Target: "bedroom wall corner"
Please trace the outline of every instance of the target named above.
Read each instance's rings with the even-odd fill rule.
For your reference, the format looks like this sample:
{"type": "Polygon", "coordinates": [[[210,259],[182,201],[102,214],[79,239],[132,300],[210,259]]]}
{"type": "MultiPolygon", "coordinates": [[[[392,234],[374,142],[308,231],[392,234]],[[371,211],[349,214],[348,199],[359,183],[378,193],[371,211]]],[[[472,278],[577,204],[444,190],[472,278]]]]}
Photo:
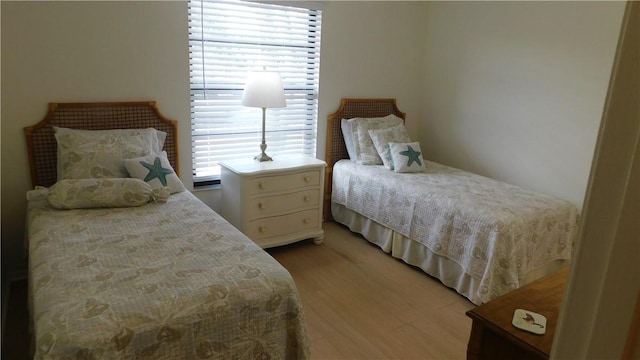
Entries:
{"type": "Polygon", "coordinates": [[[425,119],[419,130],[423,151],[434,160],[565,199],[582,206],[617,40],[625,2],[428,2],[424,74],[425,92],[423,100],[425,119]]]}
{"type": "Polygon", "coordinates": [[[2,170],[1,199],[2,264],[11,277],[24,276],[26,269],[26,260],[23,254],[24,227],[26,204],[25,194],[31,187],[23,127],[37,123],[45,116],[48,102],[83,102],[156,100],[163,115],[178,121],[180,154],[181,176],[186,185],[192,184],[189,93],[187,2],[182,1],[140,2],[1,2],[2,61],[1,78],[1,166],[2,170]]]}

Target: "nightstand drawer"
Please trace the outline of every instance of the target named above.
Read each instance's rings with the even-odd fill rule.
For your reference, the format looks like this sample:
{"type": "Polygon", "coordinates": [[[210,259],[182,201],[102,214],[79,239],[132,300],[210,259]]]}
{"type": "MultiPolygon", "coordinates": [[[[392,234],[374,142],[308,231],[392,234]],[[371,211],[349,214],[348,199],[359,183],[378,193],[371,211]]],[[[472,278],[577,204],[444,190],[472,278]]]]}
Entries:
{"type": "Polygon", "coordinates": [[[288,190],[310,186],[319,186],[320,182],[321,174],[319,170],[311,170],[309,171],[297,172],[288,174],[285,176],[280,175],[259,177],[249,179],[247,185],[247,195],[251,195],[269,192],[288,190]]]}
{"type": "Polygon", "coordinates": [[[258,197],[250,200],[247,212],[247,216],[250,221],[259,218],[281,214],[287,212],[291,212],[297,209],[302,209],[306,207],[319,207],[320,195],[320,189],[312,189],[279,195],[258,197]]]}
{"type": "Polygon", "coordinates": [[[302,211],[297,213],[281,216],[264,218],[249,222],[249,223],[244,233],[256,242],[261,239],[309,230],[318,229],[320,214],[319,209],[311,209],[313,210],[302,211]]]}

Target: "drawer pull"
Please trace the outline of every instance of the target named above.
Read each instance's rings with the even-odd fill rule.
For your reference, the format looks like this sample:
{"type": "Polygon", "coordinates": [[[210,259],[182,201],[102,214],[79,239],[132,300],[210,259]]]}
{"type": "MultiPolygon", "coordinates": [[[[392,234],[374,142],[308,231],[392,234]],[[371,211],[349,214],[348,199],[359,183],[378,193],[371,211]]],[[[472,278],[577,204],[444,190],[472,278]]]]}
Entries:
{"type": "Polygon", "coordinates": [[[308,183],[309,181],[310,183],[310,177],[308,176],[304,176],[304,182],[308,183]]]}
{"type": "Polygon", "coordinates": [[[258,230],[259,230],[260,233],[265,233],[267,230],[266,226],[260,226],[258,230]]]}
{"type": "Polygon", "coordinates": [[[310,221],[308,218],[304,218],[303,221],[304,224],[308,224],[310,221]]]}
{"type": "Polygon", "coordinates": [[[263,203],[259,203],[258,205],[259,209],[265,209],[266,207],[267,206],[263,203]]]}
{"type": "Polygon", "coordinates": [[[303,202],[309,202],[310,199],[309,196],[304,196],[303,200],[305,201],[303,202]]]}
{"type": "Polygon", "coordinates": [[[260,189],[264,189],[266,188],[266,184],[264,183],[259,183],[258,186],[260,189]]]}

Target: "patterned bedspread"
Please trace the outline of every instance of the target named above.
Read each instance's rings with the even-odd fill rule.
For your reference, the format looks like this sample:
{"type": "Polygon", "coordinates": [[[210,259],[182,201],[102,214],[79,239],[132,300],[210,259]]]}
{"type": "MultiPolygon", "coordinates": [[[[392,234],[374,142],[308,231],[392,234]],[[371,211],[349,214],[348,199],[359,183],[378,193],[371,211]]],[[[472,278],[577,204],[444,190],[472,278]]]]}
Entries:
{"type": "Polygon", "coordinates": [[[79,210],[56,210],[29,203],[28,219],[30,302],[36,359],[126,359],[138,358],[161,359],[240,358],[281,359],[308,358],[309,350],[302,307],[295,285],[289,273],[274,259],[187,191],[171,196],[166,204],[149,204],[140,207],[79,210]]]}
{"type": "Polygon", "coordinates": [[[484,303],[520,286],[526,274],[554,260],[569,259],[578,229],[578,209],[571,203],[468,172],[427,161],[425,173],[395,173],[381,166],[359,165],[349,160],[340,160],[333,168],[332,201],[357,212],[422,244],[438,255],[444,256],[457,262],[467,274],[480,281],[479,297],[484,303]]]}

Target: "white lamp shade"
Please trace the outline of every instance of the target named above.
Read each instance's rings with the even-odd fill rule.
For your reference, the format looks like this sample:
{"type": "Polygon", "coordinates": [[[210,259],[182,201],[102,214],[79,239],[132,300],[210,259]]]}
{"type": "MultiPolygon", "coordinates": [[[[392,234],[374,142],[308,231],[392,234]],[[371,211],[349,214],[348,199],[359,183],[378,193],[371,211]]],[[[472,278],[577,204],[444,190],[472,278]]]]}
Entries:
{"type": "Polygon", "coordinates": [[[266,108],[279,108],[286,107],[286,102],[281,77],[279,73],[273,72],[254,72],[249,74],[244,90],[241,102],[242,106],[266,108]]]}

